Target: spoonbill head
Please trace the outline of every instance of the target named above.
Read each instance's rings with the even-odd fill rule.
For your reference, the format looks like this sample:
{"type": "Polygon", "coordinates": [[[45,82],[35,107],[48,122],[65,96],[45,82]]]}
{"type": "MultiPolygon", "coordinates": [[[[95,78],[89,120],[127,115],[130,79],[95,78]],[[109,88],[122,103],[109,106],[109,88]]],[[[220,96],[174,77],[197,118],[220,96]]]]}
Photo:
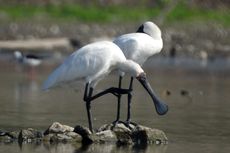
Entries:
{"type": "Polygon", "coordinates": [[[119,46],[123,52],[126,58],[134,61],[141,65],[143,65],[146,60],[150,57],[158,53],[162,50],[163,46],[163,42],[161,36],[161,32],[157,25],[152,22],[145,22],[145,23],[141,25],[138,29],[136,33],[131,33],[122,35],[116,38],[113,42],[119,46]]]}
{"type": "Polygon", "coordinates": [[[144,33],[150,36],[154,39],[161,39],[161,31],[158,26],[154,23],[149,21],[148,21],[144,23],[138,28],[139,29],[135,32],[140,33],[144,33]]]}

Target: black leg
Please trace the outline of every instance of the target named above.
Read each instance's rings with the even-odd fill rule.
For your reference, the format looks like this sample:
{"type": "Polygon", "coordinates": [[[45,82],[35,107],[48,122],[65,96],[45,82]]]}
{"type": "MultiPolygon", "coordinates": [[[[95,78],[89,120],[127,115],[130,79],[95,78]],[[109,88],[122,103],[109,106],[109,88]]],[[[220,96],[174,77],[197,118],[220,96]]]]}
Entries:
{"type": "Polygon", "coordinates": [[[110,93],[116,96],[118,96],[120,94],[127,94],[131,91],[128,89],[121,89],[113,87],[112,87],[110,88],[109,88],[99,93],[98,93],[95,95],[91,97],[90,96],[91,101],[92,101],[106,94],[110,93]]]}
{"type": "Polygon", "coordinates": [[[88,94],[88,89],[89,83],[87,83],[85,87],[84,95],[83,99],[86,103],[88,94]]]}
{"type": "MultiPolygon", "coordinates": [[[[131,105],[132,93],[130,92],[128,94],[128,105],[127,109],[128,107],[127,112],[127,120],[126,120],[128,124],[130,121],[130,117],[131,117],[130,113],[131,105]]],[[[129,92],[130,91],[132,91],[133,87],[133,77],[131,77],[129,88],[129,92]]]]}
{"type": "Polygon", "coordinates": [[[90,97],[92,96],[93,92],[93,88],[90,88],[88,98],[89,96],[89,99],[86,103],[88,118],[89,128],[92,133],[93,131],[93,127],[91,117],[92,119],[91,114],[91,102],[90,97]]]}
{"type": "Polygon", "coordinates": [[[91,117],[92,119],[91,114],[91,99],[93,92],[93,88],[91,88],[90,87],[89,92],[88,94],[89,83],[87,83],[85,88],[84,99],[85,103],[86,101],[86,105],[88,120],[89,128],[92,133],[93,131],[93,127],[91,117]]]}
{"type": "MultiPolygon", "coordinates": [[[[119,121],[120,117],[120,104],[121,98],[121,94],[118,94],[117,97],[117,101],[118,99],[117,104],[117,116],[115,121],[114,122],[115,124],[119,121]]],[[[119,78],[119,81],[118,88],[121,89],[122,77],[121,75],[119,78]]]]}
{"type": "Polygon", "coordinates": [[[93,96],[93,88],[88,89],[89,87],[89,83],[87,83],[85,89],[84,97],[83,99],[86,103],[87,114],[88,118],[89,128],[92,133],[93,131],[93,127],[91,117],[91,110],[90,112],[91,106],[91,101],[92,101],[106,94],[111,93],[116,96],[117,96],[117,97],[122,95],[123,94],[129,94],[131,92],[130,89],[124,89],[112,87],[105,90],[93,96]],[[89,89],[89,93],[88,91],[89,89]]]}

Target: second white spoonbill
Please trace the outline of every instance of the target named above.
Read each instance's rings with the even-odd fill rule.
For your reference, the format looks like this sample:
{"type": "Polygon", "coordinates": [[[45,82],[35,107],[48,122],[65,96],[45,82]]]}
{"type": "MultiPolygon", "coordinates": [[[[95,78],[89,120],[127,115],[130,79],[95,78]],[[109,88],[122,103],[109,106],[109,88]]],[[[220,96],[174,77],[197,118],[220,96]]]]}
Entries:
{"type": "Polygon", "coordinates": [[[97,83],[113,70],[119,72],[120,77],[124,72],[139,80],[144,87],[150,95],[155,102],[155,96],[147,80],[144,72],[140,65],[130,60],[127,60],[119,47],[113,43],[108,41],[104,41],[102,42],[98,42],[87,45],[81,48],[70,55],[64,62],[64,63],[54,70],[54,72],[50,74],[48,78],[43,85],[43,89],[46,90],[53,87],[60,86],[64,84],[74,84],[79,81],[85,83],[85,91],[83,100],[86,102],[86,106],[89,126],[89,130],[93,131],[93,128],[91,118],[91,110],[90,112],[91,105],[91,101],[105,94],[110,93],[115,95],[120,94],[125,94],[129,93],[129,90],[116,88],[110,88],[104,91],[93,96],[93,91],[97,83]]]}
{"type": "MultiPolygon", "coordinates": [[[[132,60],[141,65],[151,56],[160,52],[163,46],[163,42],[161,36],[161,31],[158,27],[157,25],[152,22],[148,21],[141,25],[138,29],[136,33],[131,33],[122,35],[116,38],[113,42],[119,46],[123,52],[127,59],[128,59],[132,60]]],[[[162,115],[166,114],[168,110],[168,106],[162,102],[156,97],[155,98],[156,103],[155,103],[157,114],[162,115]],[[162,104],[160,106],[156,105],[158,104],[162,104]]],[[[130,106],[132,95],[128,93],[128,105],[127,122],[131,121],[130,120],[130,106]]],[[[115,122],[119,121],[120,115],[120,100],[121,96],[119,94],[118,99],[117,118],[115,122]]],[[[131,90],[132,90],[133,82],[133,77],[131,77],[129,88],[131,90]]],[[[121,88],[122,77],[121,75],[119,79],[119,83],[118,87],[121,88]]]]}

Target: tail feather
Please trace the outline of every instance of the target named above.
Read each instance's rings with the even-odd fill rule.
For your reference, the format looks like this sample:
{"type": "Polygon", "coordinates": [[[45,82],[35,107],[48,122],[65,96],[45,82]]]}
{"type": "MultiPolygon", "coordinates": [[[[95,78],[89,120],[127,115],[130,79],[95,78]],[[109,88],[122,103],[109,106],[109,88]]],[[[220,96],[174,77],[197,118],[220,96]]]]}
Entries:
{"type": "Polygon", "coordinates": [[[42,90],[46,90],[45,91],[58,85],[61,81],[61,75],[66,74],[62,72],[62,67],[59,67],[51,73],[48,77],[48,79],[44,82],[42,86],[42,90]]]}
{"type": "Polygon", "coordinates": [[[52,73],[48,78],[43,84],[42,86],[42,90],[46,91],[54,86],[54,85],[56,81],[55,80],[57,79],[54,79],[52,73]]]}

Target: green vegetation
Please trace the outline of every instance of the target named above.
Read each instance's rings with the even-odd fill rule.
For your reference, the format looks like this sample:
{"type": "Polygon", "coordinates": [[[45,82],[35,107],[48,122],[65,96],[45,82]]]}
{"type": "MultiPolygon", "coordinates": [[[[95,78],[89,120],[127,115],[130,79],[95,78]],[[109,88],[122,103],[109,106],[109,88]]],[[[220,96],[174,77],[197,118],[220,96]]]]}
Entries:
{"type": "Polygon", "coordinates": [[[192,8],[182,3],[178,4],[166,15],[166,22],[187,22],[202,21],[207,22],[207,21],[211,22],[215,22],[223,25],[230,26],[230,10],[225,8],[221,9],[207,9],[196,7],[192,7],[192,8]]]}
{"type": "Polygon", "coordinates": [[[121,6],[109,6],[105,7],[95,6],[89,6],[69,5],[55,6],[51,5],[45,6],[28,6],[18,5],[16,6],[0,6],[0,14],[2,13],[7,15],[10,19],[18,20],[23,19],[30,19],[37,16],[42,16],[46,18],[57,19],[74,19],[82,21],[88,21],[92,22],[96,21],[99,22],[122,21],[133,21],[145,18],[147,19],[150,17],[154,17],[160,13],[160,9],[147,9],[143,7],[139,8],[133,8],[121,6]]]}
{"type": "Polygon", "coordinates": [[[207,21],[216,22],[225,25],[230,26],[230,9],[205,9],[193,6],[193,7],[188,6],[182,3],[178,3],[169,11],[165,14],[164,10],[165,4],[158,7],[153,8],[141,6],[139,7],[112,6],[89,6],[71,5],[67,5],[69,4],[54,6],[56,5],[45,5],[41,6],[29,5],[14,5],[0,6],[0,15],[3,14],[9,19],[15,20],[30,19],[38,17],[43,17],[47,19],[62,20],[77,20],[87,22],[101,22],[122,21],[126,21],[149,20],[153,19],[157,17],[163,13],[165,17],[164,20],[166,23],[183,22],[187,22],[202,21],[206,22],[207,21]]]}

